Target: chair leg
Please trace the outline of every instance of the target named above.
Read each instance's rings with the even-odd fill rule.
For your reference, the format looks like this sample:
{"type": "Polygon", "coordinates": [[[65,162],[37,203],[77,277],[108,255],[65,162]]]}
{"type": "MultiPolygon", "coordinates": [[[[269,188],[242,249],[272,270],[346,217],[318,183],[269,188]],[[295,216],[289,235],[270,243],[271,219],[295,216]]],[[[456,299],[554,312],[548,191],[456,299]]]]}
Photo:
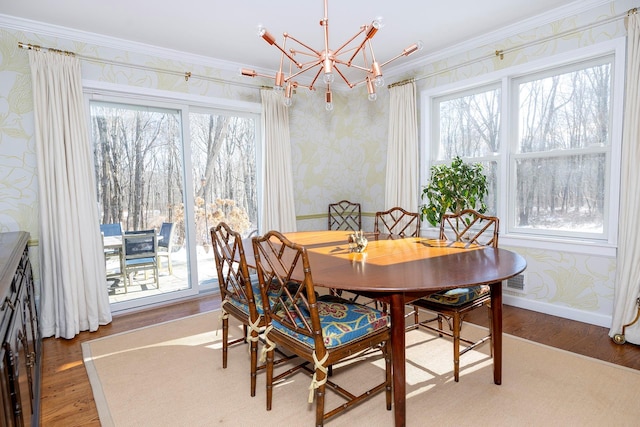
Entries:
{"type": "Polygon", "coordinates": [[[156,289],[159,289],[159,272],[157,264],[156,264],[154,268],[154,276],[156,287],[156,289]]]}
{"type": "Polygon", "coordinates": [[[417,306],[413,306],[414,314],[414,324],[418,327],[420,322],[419,319],[419,309],[417,306]]]}
{"type": "MultiPolygon", "coordinates": [[[[321,384],[315,391],[316,407],[316,426],[324,426],[324,414],[325,392],[325,384],[321,384]]],[[[318,369],[316,369],[316,379],[321,377],[325,378],[325,374],[318,369]]]]}
{"type": "Polygon", "coordinates": [[[222,321],[222,332],[223,330],[222,338],[222,342],[223,346],[222,350],[223,360],[223,369],[227,368],[228,343],[228,333],[229,325],[228,318],[223,318],[222,321]]]}
{"type": "MultiPolygon", "coordinates": [[[[256,395],[257,375],[257,362],[258,344],[256,340],[251,340],[250,344],[251,362],[251,397],[254,397],[256,395]]],[[[256,331],[251,332],[252,337],[257,338],[258,335],[256,331]]]]}
{"type": "Polygon", "coordinates": [[[274,350],[267,351],[266,360],[266,401],[267,411],[270,411],[272,407],[273,379],[274,357],[274,350]]]}
{"type": "Polygon", "coordinates": [[[453,335],[454,357],[454,378],[455,382],[459,382],[459,370],[460,348],[461,319],[459,313],[455,313],[453,316],[453,335]]]}
{"type": "MultiPolygon", "coordinates": [[[[442,314],[438,314],[437,317],[438,324],[438,328],[439,330],[443,330],[443,316],[442,314]]],[[[438,334],[439,337],[443,337],[443,334],[441,333],[438,334]]]]}

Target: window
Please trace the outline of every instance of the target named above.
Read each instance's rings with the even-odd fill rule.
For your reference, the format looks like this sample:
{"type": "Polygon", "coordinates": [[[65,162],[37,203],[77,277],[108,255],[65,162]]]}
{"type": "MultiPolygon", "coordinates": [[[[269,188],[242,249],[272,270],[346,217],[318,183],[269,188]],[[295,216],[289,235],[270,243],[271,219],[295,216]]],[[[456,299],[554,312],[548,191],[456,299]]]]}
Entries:
{"type": "MultiPolygon", "coordinates": [[[[548,58],[545,64],[529,64],[528,72],[522,66],[496,73],[489,84],[486,75],[483,82],[474,86],[467,83],[465,90],[456,90],[454,85],[438,90],[431,90],[423,100],[428,115],[424,164],[449,163],[456,155],[467,161],[482,163],[490,185],[490,192],[487,202],[489,213],[501,217],[501,235],[516,238],[536,237],[542,239],[586,240],[607,244],[616,242],[615,218],[617,207],[619,149],[621,134],[615,129],[622,116],[621,89],[622,73],[624,57],[619,44],[600,48],[601,54],[594,53],[588,60],[582,51],[578,60],[551,65],[548,58]]],[[[425,185],[430,175],[426,166],[422,178],[425,185]]]]}
{"type": "Polygon", "coordinates": [[[486,202],[488,215],[495,215],[497,207],[498,166],[499,162],[497,156],[500,152],[501,90],[500,85],[493,85],[488,87],[482,87],[469,91],[439,98],[434,101],[435,122],[439,124],[436,128],[434,140],[439,141],[434,157],[434,163],[449,163],[456,155],[468,162],[480,162],[487,177],[489,192],[486,202]]]}
{"type": "Polygon", "coordinates": [[[533,230],[543,233],[586,236],[590,234],[604,236],[605,192],[609,179],[607,173],[610,160],[611,74],[612,56],[585,63],[575,64],[565,69],[555,69],[542,74],[514,79],[512,92],[517,101],[517,147],[512,157],[514,162],[515,196],[512,205],[514,210],[515,228],[522,230],[533,230]]]}
{"type": "MultiPolygon", "coordinates": [[[[258,225],[257,158],[259,154],[257,126],[259,122],[258,114],[217,108],[200,104],[192,105],[148,97],[115,96],[100,96],[90,100],[91,132],[97,181],[98,207],[102,224],[118,224],[123,232],[153,229],[158,233],[158,251],[166,253],[158,258],[159,275],[157,284],[145,274],[122,276],[122,260],[112,256],[106,257],[107,275],[111,303],[118,308],[127,308],[178,297],[217,287],[217,276],[208,230],[222,220],[246,236],[258,225]],[[161,231],[163,223],[172,223],[172,242],[162,242],[161,231]]],[[[113,244],[104,250],[114,251],[113,244]]]]}

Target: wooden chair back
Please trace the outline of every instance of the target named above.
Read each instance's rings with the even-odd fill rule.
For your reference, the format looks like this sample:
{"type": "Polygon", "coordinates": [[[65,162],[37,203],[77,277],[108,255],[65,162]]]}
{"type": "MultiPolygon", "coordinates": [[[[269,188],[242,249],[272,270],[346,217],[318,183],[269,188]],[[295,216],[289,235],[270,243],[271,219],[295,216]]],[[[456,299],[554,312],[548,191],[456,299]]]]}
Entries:
{"type": "Polygon", "coordinates": [[[353,203],[347,200],[342,200],[342,201],[328,205],[328,230],[349,230],[358,231],[362,229],[361,214],[361,207],[360,203],[353,203]]]}
{"type": "Polygon", "coordinates": [[[258,275],[262,284],[269,284],[269,289],[262,289],[263,293],[264,309],[271,321],[276,321],[296,333],[314,338],[317,356],[322,359],[326,351],[322,338],[322,334],[316,302],[316,295],[310,269],[308,256],[305,248],[288,240],[285,236],[276,231],[272,231],[261,237],[253,238],[254,253],[258,275]],[[297,272],[296,277],[305,277],[302,281],[293,280],[293,276],[297,272]],[[269,291],[270,298],[266,298],[264,291],[269,291]]]}
{"type": "Polygon", "coordinates": [[[489,246],[498,247],[499,227],[499,218],[494,216],[488,216],[471,209],[467,209],[457,213],[444,214],[440,224],[440,233],[439,238],[446,241],[463,243],[467,248],[474,245],[481,246],[489,246]]]}
{"type": "Polygon", "coordinates": [[[396,235],[403,237],[420,237],[420,217],[419,213],[409,212],[400,207],[395,207],[386,211],[376,212],[374,227],[374,232],[377,233],[396,235]]]}
{"type": "Polygon", "coordinates": [[[220,222],[215,228],[211,228],[211,233],[212,245],[217,272],[220,292],[222,300],[231,299],[249,307],[250,316],[253,321],[258,317],[249,271],[244,251],[241,234],[233,230],[225,222],[220,222]]]}

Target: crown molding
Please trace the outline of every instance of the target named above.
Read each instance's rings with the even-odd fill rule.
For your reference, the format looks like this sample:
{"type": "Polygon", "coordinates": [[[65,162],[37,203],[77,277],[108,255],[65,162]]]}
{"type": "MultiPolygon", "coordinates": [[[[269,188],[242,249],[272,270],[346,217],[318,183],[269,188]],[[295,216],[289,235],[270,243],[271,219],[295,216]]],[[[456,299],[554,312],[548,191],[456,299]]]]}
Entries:
{"type": "Polygon", "coordinates": [[[236,72],[244,65],[237,63],[222,60],[206,56],[193,54],[138,42],[98,34],[31,20],[0,14],[0,27],[49,37],[90,44],[108,48],[130,52],[142,55],[146,55],[198,65],[236,72]]]}
{"type": "Polygon", "coordinates": [[[578,0],[569,4],[550,10],[546,12],[479,36],[430,53],[426,56],[422,56],[385,69],[385,77],[398,76],[429,64],[461,54],[489,45],[498,43],[522,33],[541,27],[565,18],[575,16],[601,6],[616,2],[609,0],[578,0]]]}

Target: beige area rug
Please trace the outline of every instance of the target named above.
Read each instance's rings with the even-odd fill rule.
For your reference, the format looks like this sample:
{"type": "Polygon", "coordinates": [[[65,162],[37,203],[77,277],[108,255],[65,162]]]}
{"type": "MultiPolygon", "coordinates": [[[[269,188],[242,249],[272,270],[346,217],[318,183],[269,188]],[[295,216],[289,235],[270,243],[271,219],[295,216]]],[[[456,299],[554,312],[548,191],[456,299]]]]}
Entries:
{"type": "MultiPolygon", "coordinates": [[[[301,373],[276,387],[272,412],[265,410],[264,371],[258,375],[257,395],[251,399],[249,391],[249,356],[245,346],[230,348],[228,369],[221,368],[221,333],[215,333],[219,325],[218,312],[210,312],[83,343],[84,358],[102,426],[314,426],[314,405],[307,404],[309,377],[301,373]]],[[[503,385],[493,385],[491,360],[484,354],[475,350],[463,356],[460,383],[453,382],[450,340],[435,338],[426,332],[412,331],[407,336],[407,426],[636,426],[640,425],[640,372],[591,359],[505,335],[504,340],[503,385]]],[[[393,426],[393,411],[386,411],[384,393],[328,421],[328,426],[393,426]]],[[[384,375],[382,362],[374,356],[354,369],[334,367],[334,379],[357,389],[384,375]]],[[[339,399],[329,392],[327,405],[333,406],[339,399]]],[[[235,323],[231,333],[238,336],[242,331],[235,323]]]]}

